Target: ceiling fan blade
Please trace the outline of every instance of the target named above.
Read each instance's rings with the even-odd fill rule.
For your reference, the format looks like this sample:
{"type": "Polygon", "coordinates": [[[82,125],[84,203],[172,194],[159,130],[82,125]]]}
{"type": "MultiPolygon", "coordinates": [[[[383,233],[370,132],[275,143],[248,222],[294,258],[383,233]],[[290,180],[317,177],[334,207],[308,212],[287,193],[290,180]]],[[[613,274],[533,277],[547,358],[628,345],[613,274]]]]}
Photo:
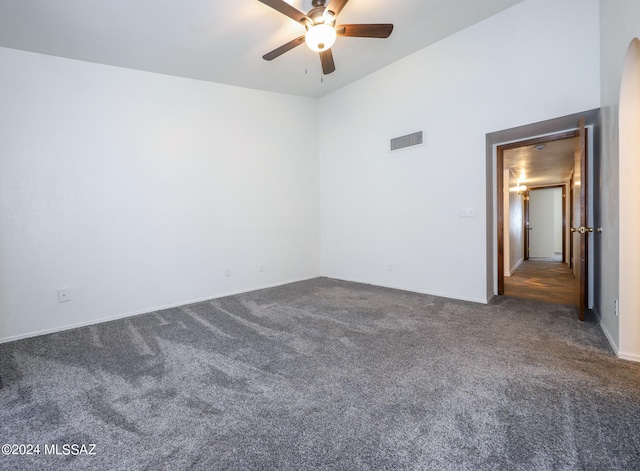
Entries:
{"type": "Polygon", "coordinates": [[[263,59],[270,61],[278,57],[288,51],[305,42],[305,34],[299,37],[287,43],[286,43],[263,56],[263,59]]]}
{"type": "Polygon", "coordinates": [[[294,7],[282,0],[257,0],[262,3],[276,10],[285,15],[298,22],[303,22],[303,20],[307,18],[306,14],[302,13],[294,7]]]}
{"type": "Polygon", "coordinates": [[[331,49],[319,53],[320,55],[321,62],[324,75],[328,75],[336,70],[334,61],[331,49]]]}
{"type": "Polygon", "coordinates": [[[349,0],[330,0],[328,7],[326,8],[334,13],[336,17],[341,11],[344,7],[348,1],[349,0]]]}
{"type": "Polygon", "coordinates": [[[393,24],[342,24],[344,25],[339,25],[335,28],[337,35],[341,36],[354,37],[381,38],[385,38],[389,37],[393,30],[393,24]]]}

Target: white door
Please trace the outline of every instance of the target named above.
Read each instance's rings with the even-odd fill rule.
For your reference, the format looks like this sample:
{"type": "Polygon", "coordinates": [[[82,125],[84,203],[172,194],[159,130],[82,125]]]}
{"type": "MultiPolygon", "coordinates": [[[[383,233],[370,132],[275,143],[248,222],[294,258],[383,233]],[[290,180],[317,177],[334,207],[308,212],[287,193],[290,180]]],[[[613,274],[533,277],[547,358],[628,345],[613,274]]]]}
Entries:
{"type": "Polygon", "coordinates": [[[540,258],[561,260],[562,226],[562,190],[559,188],[551,188],[549,189],[538,189],[529,191],[529,255],[530,259],[540,258]],[[558,241],[561,243],[558,248],[558,241]]]}

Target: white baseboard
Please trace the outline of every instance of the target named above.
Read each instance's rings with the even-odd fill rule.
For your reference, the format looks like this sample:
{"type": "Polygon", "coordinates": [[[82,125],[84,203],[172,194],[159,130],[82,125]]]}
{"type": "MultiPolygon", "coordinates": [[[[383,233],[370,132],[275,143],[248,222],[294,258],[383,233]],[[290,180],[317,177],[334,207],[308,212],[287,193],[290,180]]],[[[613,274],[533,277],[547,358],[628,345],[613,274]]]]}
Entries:
{"type": "Polygon", "coordinates": [[[314,279],[320,277],[320,275],[280,282],[247,289],[223,293],[192,300],[183,301],[176,303],[159,306],[139,311],[116,315],[85,322],[75,323],[49,329],[46,329],[4,338],[0,338],[0,344],[43,335],[65,331],[90,325],[94,325],[115,320],[131,317],[172,308],[184,306],[195,303],[256,291],[314,279]]]}
{"type": "Polygon", "coordinates": [[[620,358],[619,350],[617,345],[613,339],[612,335],[609,332],[605,326],[599,313],[595,306],[593,306],[592,309],[597,319],[599,325],[609,343],[613,350],[616,356],[620,358]]]}
{"type": "Polygon", "coordinates": [[[513,274],[519,267],[523,262],[524,260],[525,259],[521,258],[508,273],[505,273],[505,276],[511,277],[513,274]]]}
{"type": "Polygon", "coordinates": [[[625,360],[636,362],[640,362],[640,355],[636,354],[629,354],[622,352],[618,352],[618,357],[625,360]]]}
{"type": "Polygon", "coordinates": [[[483,304],[487,304],[491,300],[456,296],[453,295],[434,292],[429,292],[395,285],[375,283],[369,281],[326,275],[321,275],[324,277],[337,280],[356,283],[364,284],[403,291],[446,298],[483,304]]]}

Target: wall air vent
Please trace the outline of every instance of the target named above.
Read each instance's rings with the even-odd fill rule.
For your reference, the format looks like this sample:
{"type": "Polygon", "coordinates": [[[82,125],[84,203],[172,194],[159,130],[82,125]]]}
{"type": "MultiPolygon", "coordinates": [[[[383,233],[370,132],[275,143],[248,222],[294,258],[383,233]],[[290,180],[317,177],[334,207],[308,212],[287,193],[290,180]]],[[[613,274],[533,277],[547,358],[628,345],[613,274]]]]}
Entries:
{"type": "Polygon", "coordinates": [[[424,144],[424,140],[423,131],[419,131],[414,133],[399,137],[390,139],[390,150],[391,152],[417,146],[424,144]]]}

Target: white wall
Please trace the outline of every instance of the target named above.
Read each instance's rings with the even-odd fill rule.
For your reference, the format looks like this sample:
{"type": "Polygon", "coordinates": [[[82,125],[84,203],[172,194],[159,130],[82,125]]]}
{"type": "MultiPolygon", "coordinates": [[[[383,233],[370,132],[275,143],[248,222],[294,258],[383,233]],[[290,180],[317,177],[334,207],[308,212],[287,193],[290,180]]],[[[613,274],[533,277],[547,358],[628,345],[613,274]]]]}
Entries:
{"type": "Polygon", "coordinates": [[[517,194],[518,187],[516,181],[514,186],[509,193],[510,208],[509,206],[510,217],[509,221],[510,243],[509,252],[510,250],[510,272],[513,273],[524,260],[524,223],[523,218],[524,214],[523,201],[523,196],[517,194]]]}
{"type": "Polygon", "coordinates": [[[620,168],[620,188],[621,194],[619,210],[620,218],[620,229],[619,250],[623,257],[620,261],[619,278],[621,282],[619,288],[620,324],[623,328],[620,332],[620,349],[623,355],[632,355],[640,362],[640,293],[637,288],[640,284],[640,248],[637,236],[640,232],[640,192],[636,189],[640,176],[640,134],[638,130],[640,126],[640,40],[636,37],[628,50],[621,87],[619,120],[620,152],[619,156],[620,168]]]}
{"type": "Polygon", "coordinates": [[[494,190],[486,188],[485,135],[491,132],[600,107],[599,67],[598,0],[528,0],[320,99],[320,150],[322,237],[322,269],[323,275],[483,302],[487,301],[487,250],[495,242],[487,237],[487,193],[494,190]],[[392,154],[388,152],[388,139],[423,129],[427,145],[392,154]],[[474,218],[458,218],[460,208],[474,208],[474,218]]]}
{"type": "Polygon", "coordinates": [[[511,248],[511,237],[510,204],[511,191],[513,184],[511,181],[511,170],[507,168],[503,170],[503,244],[504,276],[511,276],[511,272],[512,262],[510,250],[511,248]]]}
{"type": "Polygon", "coordinates": [[[505,190],[505,214],[504,218],[505,234],[504,254],[505,276],[511,276],[522,262],[524,258],[523,196],[518,194],[519,185],[517,180],[511,174],[510,170],[506,168],[503,183],[505,190]]]}
{"type": "Polygon", "coordinates": [[[316,100],[250,90],[46,56],[0,48],[0,341],[210,297],[319,275],[319,199],[316,100]],[[72,301],[59,304],[56,289],[69,287],[72,301]],[[230,277],[223,276],[226,266],[232,269],[230,277]]]}
{"type": "Polygon", "coordinates": [[[554,206],[553,204],[554,212],[554,252],[558,254],[562,253],[563,229],[562,225],[563,217],[563,207],[562,188],[556,188],[553,193],[554,197],[554,206]]]}
{"type": "Polygon", "coordinates": [[[619,141],[619,106],[622,77],[627,51],[632,40],[640,35],[640,3],[636,0],[600,0],[601,29],[601,81],[602,123],[601,156],[600,203],[602,215],[599,224],[602,228],[601,245],[603,264],[597,287],[600,297],[597,307],[603,329],[621,357],[640,361],[640,310],[640,305],[626,304],[621,300],[619,318],[614,314],[614,300],[619,298],[620,290],[637,290],[637,281],[627,275],[628,269],[637,276],[640,269],[640,260],[621,249],[626,243],[637,245],[637,231],[628,231],[627,224],[639,219],[637,215],[630,212],[620,213],[620,195],[624,195],[625,200],[634,202],[635,210],[640,197],[637,182],[626,184],[619,176],[629,170],[628,164],[633,168],[633,157],[621,160],[619,141]]]}
{"type": "MultiPolygon", "coordinates": [[[[564,206],[564,222],[565,222],[563,235],[565,242],[565,246],[564,263],[569,264],[570,262],[571,254],[570,243],[572,235],[570,218],[571,212],[570,184],[566,183],[564,186],[565,197],[563,202],[564,206]]],[[[590,292],[592,296],[595,289],[595,284],[588,285],[593,288],[590,292]]],[[[591,253],[589,259],[593,262],[595,262],[595,258],[591,253]]],[[[590,188],[594,188],[592,181],[590,188]]],[[[589,249],[593,250],[593,246],[589,249]]]]}

